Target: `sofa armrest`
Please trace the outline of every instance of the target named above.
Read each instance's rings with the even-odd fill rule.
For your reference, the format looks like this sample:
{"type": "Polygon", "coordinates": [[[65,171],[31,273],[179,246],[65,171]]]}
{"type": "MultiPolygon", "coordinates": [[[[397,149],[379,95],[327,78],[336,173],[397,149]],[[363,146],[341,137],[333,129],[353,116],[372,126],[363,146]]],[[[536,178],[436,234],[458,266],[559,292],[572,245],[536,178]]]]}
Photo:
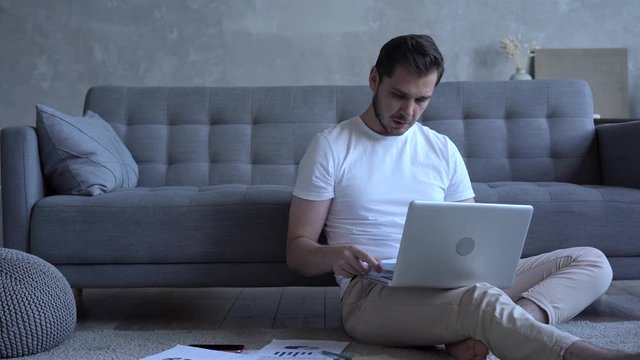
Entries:
{"type": "Polygon", "coordinates": [[[606,185],[640,188],[640,121],[598,125],[596,128],[599,156],[603,184],[606,185]]]}
{"type": "Polygon", "coordinates": [[[41,171],[37,135],[34,127],[27,126],[17,126],[2,129],[0,136],[1,147],[1,168],[3,232],[3,241],[4,247],[16,249],[23,251],[29,251],[29,232],[32,209],[35,203],[43,197],[45,192],[43,176],[41,171]]]}

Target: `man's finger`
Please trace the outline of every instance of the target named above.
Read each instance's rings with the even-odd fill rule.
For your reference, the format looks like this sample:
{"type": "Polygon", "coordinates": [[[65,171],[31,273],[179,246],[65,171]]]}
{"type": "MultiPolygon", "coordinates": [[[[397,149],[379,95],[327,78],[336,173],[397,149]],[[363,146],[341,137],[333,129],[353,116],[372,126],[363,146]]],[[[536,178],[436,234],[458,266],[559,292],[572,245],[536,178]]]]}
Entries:
{"type": "MultiPolygon", "coordinates": [[[[349,277],[360,275],[364,272],[363,271],[353,264],[349,262],[347,262],[341,267],[341,271],[343,272],[349,277]]],[[[360,260],[355,260],[358,261],[360,260]]]]}
{"type": "Polygon", "coordinates": [[[354,250],[354,254],[359,260],[363,262],[369,266],[370,267],[364,271],[368,272],[371,270],[373,270],[377,272],[381,272],[382,270],[378,260],[374,258],[364,251],[358,248],[357,248],[355,249],[354,250]]]}

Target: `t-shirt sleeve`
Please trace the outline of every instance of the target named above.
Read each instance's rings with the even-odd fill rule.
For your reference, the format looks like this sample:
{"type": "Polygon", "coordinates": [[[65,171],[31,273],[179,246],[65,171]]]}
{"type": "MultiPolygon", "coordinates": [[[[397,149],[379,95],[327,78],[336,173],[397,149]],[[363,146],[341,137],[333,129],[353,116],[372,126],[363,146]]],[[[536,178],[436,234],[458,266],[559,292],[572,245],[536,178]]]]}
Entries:
{"type": "Polygon", "coordinates": [[[317,201],[330,199],[334,197],[334,186],[335,182],[334,171],[334,159],[329,142],[322,134],[316,134],[310,143],[306,151],[298,165],[298,172],[296,181],[293,191],[293,195],[304,199],[317,201]]]}
{"type": "Polygon", "coordinates": [[[449,183],[446,191],[444,201],[460,201],[475,197],[472,187],[468,172],[461,155],[453,142],[448,139],[449,157],[450,161],[449,166],[449,183]]]}

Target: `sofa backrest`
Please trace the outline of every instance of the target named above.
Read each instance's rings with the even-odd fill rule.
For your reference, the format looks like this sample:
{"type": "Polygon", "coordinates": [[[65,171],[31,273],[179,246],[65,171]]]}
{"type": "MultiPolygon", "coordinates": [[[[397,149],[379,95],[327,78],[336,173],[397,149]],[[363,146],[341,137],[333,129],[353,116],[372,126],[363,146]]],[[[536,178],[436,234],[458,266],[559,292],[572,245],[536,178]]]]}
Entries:
{"type": "MultiPolygon", "coordinates": [[[[99,86],[89,89],[85,101],[85,110],[92,110],[109,122],[123,139],[137,162],[140,170],[139,186],[153,187],[169,185],[202,186],[222,184],[254,184],[292,185],[295,180],[297,165],[313,135],[338,122],[360,114],[371,102],[371,90],[366,86],[205,87],[145,87],[99,86]]],[[[580,183],[599,183],[599,178],[590,90],[586,82],[563,80],[537,80],[533,81],[471,82],[444,82],[439,85],[431,102],[420,121],[435,130],[449,136],[459,148],[469,169],[472,181],[481,182],[504,181],[566,181],[580,183]]]]}
{"type": "Polygon", "coordinates": [[[529,181],[540,182],[553,181],[583,184],[600,184],[601,180],[593,115],[593,104],[590,86],[584,80],[532,80],[526,81],[476,82],[457,82],[440,85],[423,117],[427,126],[450,137],[462,154],[473,182],[518,181],[529,181]]]}

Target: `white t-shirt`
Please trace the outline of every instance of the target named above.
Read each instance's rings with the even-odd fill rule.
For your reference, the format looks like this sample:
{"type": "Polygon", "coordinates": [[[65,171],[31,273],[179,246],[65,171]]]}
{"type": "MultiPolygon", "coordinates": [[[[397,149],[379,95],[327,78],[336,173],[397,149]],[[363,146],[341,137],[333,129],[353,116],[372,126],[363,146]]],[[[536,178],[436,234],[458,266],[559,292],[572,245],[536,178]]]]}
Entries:
{"type": "MultiPolygon", "coordinates": [[[[396,258],[409,203],[413,200],[436,201],[458,201],[474,197],[467,170],[460,154],[454,144],[445,136],[417,123],[401,136],[383,136],[369,129],[359,116],[340,123],[316,135],[312,140],[298,166],[298,174],[293,194],[303,199],[319,201],[333,199],[326,221],[324,230],[330,245],[356,245],[374,257],[381,259],[396,258]]],[[[337,277],[343,293],[349,280],[337,277]]]]}

